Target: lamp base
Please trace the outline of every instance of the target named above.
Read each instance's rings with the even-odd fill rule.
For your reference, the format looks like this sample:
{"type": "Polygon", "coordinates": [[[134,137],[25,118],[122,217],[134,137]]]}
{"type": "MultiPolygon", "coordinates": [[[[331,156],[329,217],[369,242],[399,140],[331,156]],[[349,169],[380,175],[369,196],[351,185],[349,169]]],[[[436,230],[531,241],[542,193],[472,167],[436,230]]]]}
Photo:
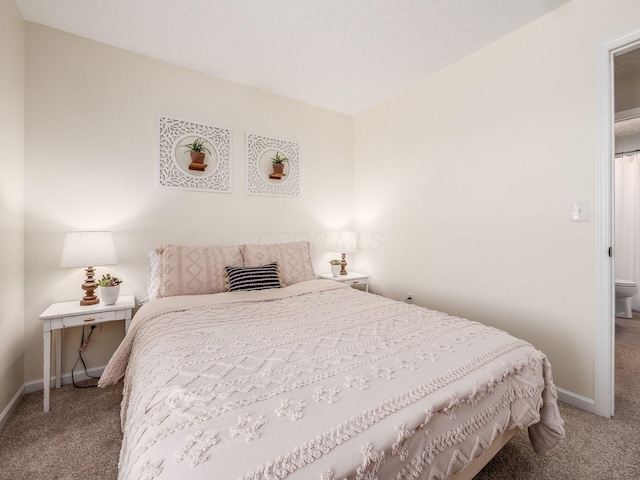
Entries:
{"type": "Polygon", "coordinates": [[[82,286],[82,288],[85,292],[85,295],[80,302],[80,306],[85,306],[99,304],[100,300],[98,298],[95,294],[96,284],[94,278],[94,273],[95,271],[93,267],[86,267],[86,273],[87,277],[85,281],[82,286]]]}
{"type": "Polygon", "coordinates": [[[341,255],[341,266],[340,275],[347,275],[348,273],[345,268],[347,264],[346,259],[346,255],[347,254],[343,253],[341,255]]]}

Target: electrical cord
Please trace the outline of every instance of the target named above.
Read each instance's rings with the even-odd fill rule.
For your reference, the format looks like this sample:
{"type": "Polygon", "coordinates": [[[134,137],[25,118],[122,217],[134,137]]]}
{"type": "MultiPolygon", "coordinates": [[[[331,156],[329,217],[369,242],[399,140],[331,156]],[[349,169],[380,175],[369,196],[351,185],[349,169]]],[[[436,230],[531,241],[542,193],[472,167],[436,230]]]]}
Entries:
{"type": "Polygon", "coordinates": [[[74,372],[79,362],[81,362],[84,367],[85,375],[90,378],[98,379],[101,377],[92,376],[88,374],[87,367],[83,358],[82,355],[88,344],[91,336],[96,326],[91,324],[89,333],[85,340],[85,326],[82,327],[82,334],[81,345],[79,351],[79,356],[74,365],[71,371],[72,381],[74,387],[79,388],[94,388],[98,385],[92,385],[82,386],[76,384],[74,376],[74,372]]]}

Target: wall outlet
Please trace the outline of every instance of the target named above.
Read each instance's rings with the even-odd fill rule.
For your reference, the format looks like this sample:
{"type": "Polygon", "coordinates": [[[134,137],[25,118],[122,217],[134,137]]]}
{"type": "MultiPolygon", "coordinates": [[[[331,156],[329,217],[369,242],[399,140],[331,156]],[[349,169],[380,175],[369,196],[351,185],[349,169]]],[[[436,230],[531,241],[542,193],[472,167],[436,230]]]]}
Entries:
{"type": "Polygon", "coordinates": [[[414,294],[412,293],[407,293],[406,296],[405,302],[409,304],[413,304],[414,302],[414,294]]]}

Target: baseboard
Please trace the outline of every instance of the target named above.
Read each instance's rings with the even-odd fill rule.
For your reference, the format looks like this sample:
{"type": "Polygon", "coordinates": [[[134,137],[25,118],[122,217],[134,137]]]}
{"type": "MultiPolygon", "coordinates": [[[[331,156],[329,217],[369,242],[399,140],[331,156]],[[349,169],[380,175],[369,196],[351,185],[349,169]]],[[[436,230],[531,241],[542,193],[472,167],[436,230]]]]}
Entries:
{"type": "MultiPolygon", "coordinates": [[[[44,384],[42,379],[33,381],[25,383],[25,393],[31,393],[45,389],[44,388],[44,384]]],[[[94,377],[99,377],[107,366],[101,366],[88,369],[88,374],[94,377]]],[[[66,373],[61,376],[61,384],[64,385],[71,384],[72,380],[71,373],[66,373]]],[[[74,373],[74,377],[77,382],[89,379],[90,377],[83,372],[74,373]]],[[[51,388],[55,388],[55,376],[52,376],[50,384],[51,388]]]]}
{"type": "Polygon", "coordinates": [[[22,385],[18,390],[14,396],[9,403],[0,414],[0,430],[3,428],[6,422],[15,409],[22,398],[26,392],[25,385],[22,385]]]}
{"type": "Polygon", "coordinates": [[[576,407],[582,410],[586,411],[590,413],[595,413],[595,404],[594,400],[557,387],[556,386],[556,390],[558,395],[558,399],[563,402],[576,407]]]}

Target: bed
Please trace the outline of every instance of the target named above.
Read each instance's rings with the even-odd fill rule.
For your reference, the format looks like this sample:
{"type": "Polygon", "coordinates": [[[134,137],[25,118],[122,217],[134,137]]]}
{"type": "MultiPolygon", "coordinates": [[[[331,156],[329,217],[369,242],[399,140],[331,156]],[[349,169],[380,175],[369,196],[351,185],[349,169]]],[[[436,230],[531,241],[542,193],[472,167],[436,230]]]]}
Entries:
{"type": "Polygon", "coordinates": [[[268,480],[276,479],[358,480],[470,478],[516,430],[526,428],[537,453],[545,454],[558,445],[564,436],[550,365],[545,355],[524,341],[482,324],[360,291],[334,281],[314,279],[306,241],[282,246],[241,246],[236,250],[192,254],[195,248],[164,246],[159,256],[160,297],[141,307],[99,382],[103,386],[125,379],[121,415],[123,438],[119,467],[119,479],[218,479],[268,480]],[[219,275],[221,269],[235,265],[238,271],[261,272],[269,264],[284,287],[234,291],[233,271],[219,275]]]}

